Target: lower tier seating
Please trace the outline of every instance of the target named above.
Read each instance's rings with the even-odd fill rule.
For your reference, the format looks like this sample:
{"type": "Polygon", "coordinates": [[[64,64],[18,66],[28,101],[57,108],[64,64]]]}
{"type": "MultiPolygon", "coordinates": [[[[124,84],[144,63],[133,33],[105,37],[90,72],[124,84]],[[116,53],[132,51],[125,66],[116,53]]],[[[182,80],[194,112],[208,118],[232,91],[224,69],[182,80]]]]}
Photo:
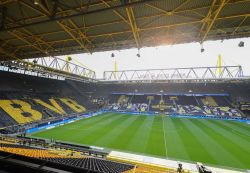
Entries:
{"type": "Polygon", "coordinates": [[[116,173],[123,172],[133,169],[134,166],[132,165],[115,162],[103,159],[91,157],[83,156],[76,156],[58,155],[54,153],[56,152],[50,152],[49,150],[45,149],[31,148],[33,147],[19,145],[2,143],[0,145],[0,151],[28,157],[32,158],[36,158],[59,164],[72,166],[75,167],[81,168],[98,172],[116,173]]]}

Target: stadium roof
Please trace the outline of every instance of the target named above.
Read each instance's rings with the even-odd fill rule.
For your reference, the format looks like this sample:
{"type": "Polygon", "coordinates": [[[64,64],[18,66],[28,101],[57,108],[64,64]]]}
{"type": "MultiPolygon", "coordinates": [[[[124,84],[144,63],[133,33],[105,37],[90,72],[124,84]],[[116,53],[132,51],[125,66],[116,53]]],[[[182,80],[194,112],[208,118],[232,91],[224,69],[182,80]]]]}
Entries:
{"type": "Polygon", "coordinates": [[[20,59],[49,56],[53,56],[77,53],[92,53],[98,51],[117,50],[131,48],[139,48],[147,46],[152,46],[174,44],[192,42],[202,42],[208,40],[213,40],[246,37],[250,35],[250,0],[0,0],[0,60],[13,59],[20,59]]]}

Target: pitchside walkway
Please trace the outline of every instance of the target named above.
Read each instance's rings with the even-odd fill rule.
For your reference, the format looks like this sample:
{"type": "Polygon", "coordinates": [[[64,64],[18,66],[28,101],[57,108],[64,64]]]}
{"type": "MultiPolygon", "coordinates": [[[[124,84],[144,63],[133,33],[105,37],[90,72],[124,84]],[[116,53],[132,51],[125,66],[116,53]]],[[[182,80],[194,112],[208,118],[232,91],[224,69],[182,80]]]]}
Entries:
{"type": "MultiPolygon", "coordinates": [[[[131,163],[139,166],[143,166],[151,168],[154,168],[162,171],[169,172],[176,171],[178,166],[178,161],[166,159],[157,158],[153,157],[146,156],[134,154],[121,152],[115,151],[111,151],[109,155],[108,154],[107,159],[115,161],[123,162],[127,163],[131,163]]],[[[238,171],[226,169],[218,168],[214,167],[206,166],[208,168],[214,173],[242,173],[247,171],[238,171]]],[[[196,164],[184,162],[181,162],[185,171],[185,172],[194,173],[198,173],[196,166],[196,164]]]]}

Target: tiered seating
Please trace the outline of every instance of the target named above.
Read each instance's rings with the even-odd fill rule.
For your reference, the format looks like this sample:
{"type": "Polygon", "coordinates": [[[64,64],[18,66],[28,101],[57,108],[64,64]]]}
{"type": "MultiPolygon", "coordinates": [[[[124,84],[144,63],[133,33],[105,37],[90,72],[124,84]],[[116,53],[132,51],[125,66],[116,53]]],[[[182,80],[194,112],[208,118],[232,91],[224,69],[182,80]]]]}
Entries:
{"type": "Polygon", "coordinates": [[[39,112],[35,110],[31,109],[31,105],[26,102],[19,100],[0,100],[0,107],[7,113],[17,122],[21,124],[29,123],[29,122],[41,120],[42,118],[42,114],[39,112]]]}
{"type": "Polygon", "coordinates": [[[203,104],[203,105],[217,107],[218,105],[214,99],[214,98],[210,96],[205,96],[207,97],[201,98],[201,100],[203,104]]]}
{"type": "Polygon", "coordinates": [[[118,101],[118,98],[121,96],[117,94],[112,94],[109,98],[109,102],[110,104],[115,103],[119,102],[118,101]]]}
{"type": "MultiPolygon", "coordinates": [[[[178,96],[150,95],[135,95],[132,100],[132,103],[127,103],[123,104],[121,103],[114,103],[108,107],[108,110],[129,111],[138,111],[143,112],[147,111],[162,112],[169,114],[175,113],[179,114],[194,115],[208,115],[215,116],[213,115],[224,117],[241,117],[241,112],[235,108],[231,108],[224,96],[196,96],[178,96]],[[172,97],[176,98],[173,101],[172,97]]],[[[122,95],[119,100],[127,96],[122,95]]]]}
{"type": "Polygon", "coordinates": [[[228,107],[217,107],[203,106],[185,105],[178,105],[177,113],[182,114],[200,115],[213,115],[229,117],[241,117],[241,113],[236,109],[235,109],[228,107]]]}
{"type": "Polygon", "coordinates": [[[64,116],[81,113],[85,112],[86,108],[82,105],[78,103],[74,97],[69,98],[69,97],[54,96],[52,93],[43,93],[45,94],[37,93],[14,92],[10,92],[2,93],[0,91],[0,127],[12,126],[13,125],[32,123],[51,118],[60,118],[64,116]]]}
{"type": "Polygon", "coordinates": [[[79,167],[83,168],[100,172],[108,172],[113,173],[111,172],[117,173],[126,171],[131,169],[134,167],[131,165],[129,165],[106,160],[93,158],[84,158],[80,159],[72,158],[49,158],[46,160],[62,164],[70,165],[72,166],[79,167]]]}
{"type": "Polygon", "coordinates": [[[231,104],[229,102],[228,98],[224,97],[214,97],[214,99],[217,103],[219,105],[224,107],[227,106],[231,106],[231,104]]]}
{"type": "Polygon", "coordinates": [[[175,111],[175,108],[172,101],[170,100],[169,99],[167,96],[155,96],[156,99],[152,101],[151,105],[150,106],[150,110],[153,111],[158,111],[171,113],[175,111]]]}
{"type": "Polygon", "coordinates": [[[13,153],[19,155],[35,158],[60,158],[63,157],[49,152],[49,150],[39,149],[37,149],[25,146],[10,144],[1,144],[0,151],[8,152],[9,153],[13,153]]]}
{"type": "Polygon", "coordinates": [[[159,111],[160,109],[159,102],[160,104],[160,98],[161,100],[160,96],[153,96],[153,100],[152,98],[150,107],[152,111],[159,111]]]}
{"type": "Polygon", "coordinates": [[[23,146],[11,144],[6,144],[2,143],[0,149],[0,151],[11,153],[19,155],[33,158],[37,158],[51,162],[66,165],[72,166],[100,172],[108,172],[113,173],[123,172],[129,170],[133,168],[133,165],[124,164],[116,162],[106,160],[98,158],[88,157],[81,155],[76,156],[76,155],[72,156],[62,155],[55,152],[51,152],[50,150],[33,148],[27,146],[23,146]]]}
{"type": "Polygon", "coordinates": [[[123,104],[128,103],[129,97],[130,96],[122,95],[118,98],[117,103],[123,104]]]}
{"type": "Polygon", "coordinates": [[[178,96],[178,99],[176,100],[177,104],[182,105],[198,105],[198,104],[194,97],[192,96],[178,96]]]}
{"type": "Polygon", "coordinates": [[[177,113],[182,114],[188,114],[199,115],[206,114],[206,112],[198,106],[192,105],[178,105],[177,112],[177,113]]]}
{"type": "Polygon", "coordinates": [[[142,95],[140,96],[135,95],[134,97],[133,95],[133,99],[130,101],[133,103],[147,103],[148,101],[147,100],[147,96],[142,95]]]}
{"type": "Polygon", "coordinates": [[[2,127],[11,126],[16,124],[16,121],[5,112],[0,110],[0,115],[1,113],[0,119],[0,123],[2,127]]]}
{"type": "Polygon", "coordinates": [[[4,127],[23,124],[30,124],[38,121],[50,119],[58,119],[64,116],[81,113],[86,111],[93,110],[93,105],[90,101],[88,95],[82,91],[82,87],[74,85],[78,82],[61,81],[30,76],[6,72],[1,72],[0,99],[0,127],[4,127]]]}
{"type": "Polygon", "coordinates": [[[236,116],[237,117],[241,117],[241,113],[236,109],[232,109],[232,108],[225,106],[227,107],[215,107],[211,108],[211,112],[212,111],[214,115],[224,116],[228,116],[232,117],[236,116]]]}

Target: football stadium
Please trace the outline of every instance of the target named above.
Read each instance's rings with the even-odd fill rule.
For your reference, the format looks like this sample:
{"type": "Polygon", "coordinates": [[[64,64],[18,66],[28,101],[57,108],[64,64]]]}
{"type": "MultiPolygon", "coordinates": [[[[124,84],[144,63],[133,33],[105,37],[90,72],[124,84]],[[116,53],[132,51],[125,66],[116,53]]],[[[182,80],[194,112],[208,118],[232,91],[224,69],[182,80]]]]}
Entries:
{"type": "Polygon", "coordinates": [[[101,173],[250,173],[250,167],[250,47],[250,0],[245,0],[0,0],[0,172],[6,173],[17,172],[48,172],[63,173],[78,172],[101,173]],[[232,61],[241,63],[228,63],[228,57],[233,57],[232,61]]]}

